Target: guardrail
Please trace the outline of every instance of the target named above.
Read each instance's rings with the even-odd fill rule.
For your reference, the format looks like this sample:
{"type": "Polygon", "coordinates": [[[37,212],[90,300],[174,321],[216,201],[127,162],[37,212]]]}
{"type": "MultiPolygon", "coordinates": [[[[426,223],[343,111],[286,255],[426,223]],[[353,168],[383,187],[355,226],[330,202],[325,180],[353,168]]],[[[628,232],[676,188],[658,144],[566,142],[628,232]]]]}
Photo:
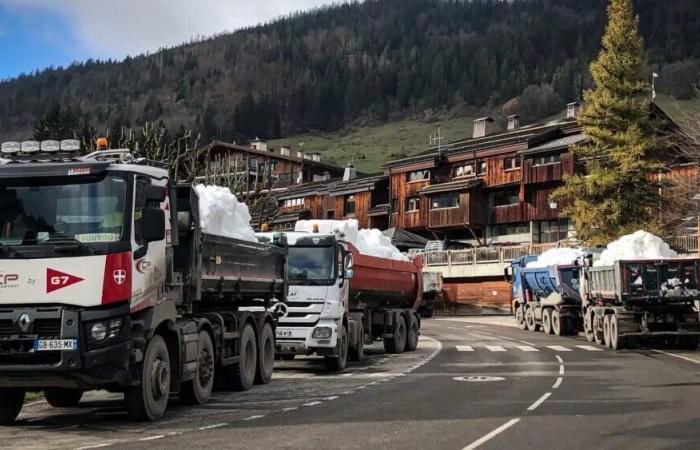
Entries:
{"type": "Polygon", "coordinates": [[[534,244],[517,246],[501,247],[485,247],[461,250],[456,250],[436,251],[426,252],[424,256],[426,266],[446,266],[457,265],[484,264],[507,263],[518,257],[540,254],[552,248],[557,247],[558,243],[551,243],[547,244],[534,244]]]}

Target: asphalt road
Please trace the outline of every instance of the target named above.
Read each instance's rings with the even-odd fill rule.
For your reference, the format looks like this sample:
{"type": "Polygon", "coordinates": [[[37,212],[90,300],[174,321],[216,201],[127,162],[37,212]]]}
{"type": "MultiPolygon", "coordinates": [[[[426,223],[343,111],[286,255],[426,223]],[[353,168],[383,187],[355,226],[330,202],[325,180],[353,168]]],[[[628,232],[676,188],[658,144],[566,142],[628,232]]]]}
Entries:
{"type": "Polygon", "coordinates": [[[118,397],[97,393],[86,398],[77,409],[56,410],[39,401],[26,407],[17,426],[0,429],[2,448],[92,448],[104,446],[123,448],[312,448],[453,449],[476,448],[540,449],[579,448],[697,448],[700,440],[700,352],[642,349],[616,352],[605,350],[578,337],[556,337],[500,326],[443,319],[424,321],[419,350],[401,355],[383,355],[379,345],[372,347],[367,361],[340,375],[326,375],[319,361],[300,360],[278,364],[273,382],[244,393],[217,393],[209,404],[196,408],[172,408],[161,422],[144,424],[129,421],[118,397]]]}

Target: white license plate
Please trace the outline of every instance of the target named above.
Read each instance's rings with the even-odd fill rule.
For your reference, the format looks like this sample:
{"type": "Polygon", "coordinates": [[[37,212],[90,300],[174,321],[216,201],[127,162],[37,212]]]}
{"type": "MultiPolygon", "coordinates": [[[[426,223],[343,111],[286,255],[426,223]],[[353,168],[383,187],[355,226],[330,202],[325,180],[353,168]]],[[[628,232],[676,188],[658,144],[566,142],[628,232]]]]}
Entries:
{"type": "Polygon", "coordinates": [[[276,331],[276,335],[278,338],[293,337],[293,333],[294,334],[292,330],[277,329],[276,331]]]}
{"type": "Polygon", "coordinates": [[[78,341],[75,339],[63,339],[61,340],[35,340],[33,347],[35,351],[49,351],[72,350],[78,350],[78,341]]]}

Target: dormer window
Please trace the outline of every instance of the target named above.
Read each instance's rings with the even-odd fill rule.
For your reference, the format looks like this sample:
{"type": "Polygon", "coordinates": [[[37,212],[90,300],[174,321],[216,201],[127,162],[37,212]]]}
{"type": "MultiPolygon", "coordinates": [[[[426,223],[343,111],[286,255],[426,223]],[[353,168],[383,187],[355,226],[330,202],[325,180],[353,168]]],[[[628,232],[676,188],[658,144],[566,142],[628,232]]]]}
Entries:
{"type": "Polygon", "coordinates": [[[420,170],[412,171],[407,173],[407,181],[409,182],[422,181],[426,181],[430,180],[430,170],[426,169],[422,169],[424,170],[420,170]]]}

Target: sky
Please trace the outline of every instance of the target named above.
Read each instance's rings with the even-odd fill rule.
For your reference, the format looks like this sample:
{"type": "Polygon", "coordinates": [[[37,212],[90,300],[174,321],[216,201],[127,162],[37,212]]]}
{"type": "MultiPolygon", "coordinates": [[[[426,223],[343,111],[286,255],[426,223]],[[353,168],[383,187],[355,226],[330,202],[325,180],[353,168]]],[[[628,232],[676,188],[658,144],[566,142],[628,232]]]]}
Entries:
{"type": "Polygon", "coordinates": [[[338,0],[0,0],[0,80],[50,66],[66,66],[72,62],[90,59],[118,59],[186,42],[193,38],[217,34],[259,24],[290,13],[338,2],[338,0]]]}

